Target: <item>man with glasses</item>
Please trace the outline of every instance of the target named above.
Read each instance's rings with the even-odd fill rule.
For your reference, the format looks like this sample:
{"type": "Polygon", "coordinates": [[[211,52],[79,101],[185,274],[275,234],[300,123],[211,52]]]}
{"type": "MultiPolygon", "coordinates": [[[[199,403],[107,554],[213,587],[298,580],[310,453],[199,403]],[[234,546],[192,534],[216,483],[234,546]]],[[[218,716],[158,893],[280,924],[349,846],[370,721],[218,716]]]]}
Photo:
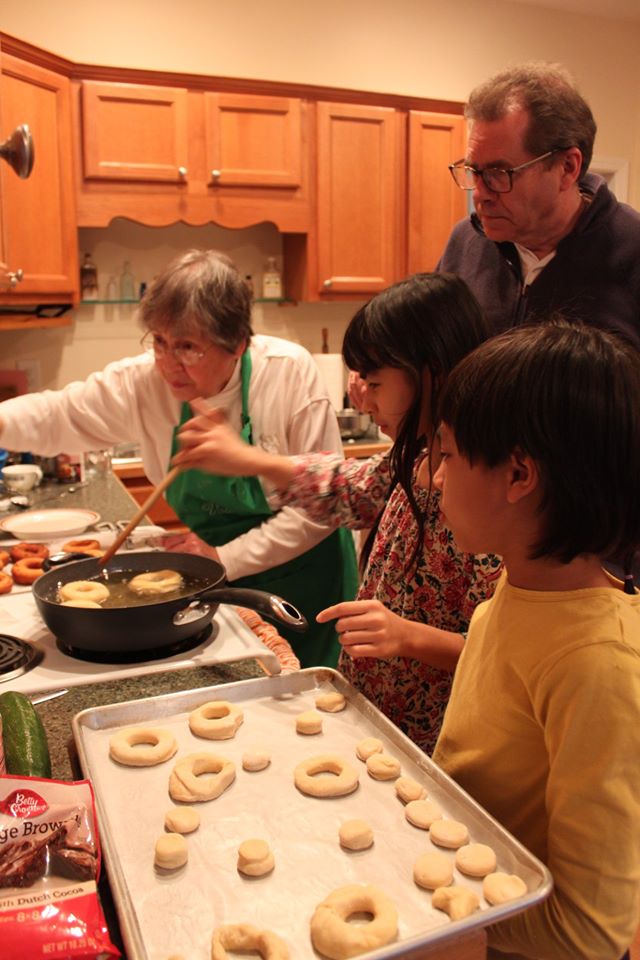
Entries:
{"type": "Polygon", "coordinates": [[[590,109],[563,68],[549,64],[527,63],[502,72],[473,89],[464,113],[470,122],[467,156],[449,165],[455,183],[473,197],[474,214],[454,227],[437,269],[459,274],[474,292],[496,332],[557,313],[618,332],[640,348],[640,214],[627,205],[618,202],[601,177],[588,173],[597,128],[590,109]]]}

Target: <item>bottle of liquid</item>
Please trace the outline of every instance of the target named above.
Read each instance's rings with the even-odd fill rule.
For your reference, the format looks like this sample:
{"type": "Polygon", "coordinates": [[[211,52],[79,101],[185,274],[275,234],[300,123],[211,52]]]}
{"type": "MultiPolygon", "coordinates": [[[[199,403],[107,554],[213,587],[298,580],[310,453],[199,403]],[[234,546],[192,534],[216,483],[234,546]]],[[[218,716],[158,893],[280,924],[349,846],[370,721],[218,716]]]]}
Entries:
{"type": "Polygon", "coordinates": [[[116,301],[118,298],[118,286],[117,279],[115,275],[111,275],[107,283],[106,290],[106,294],[105,299],[108,301],[116,301]]]}
{"type": "Polygon", "coordinates": [[[98,300],[98,279],[97,268],[89,253],[85,253],[83,262],[80,267],[80,276],[81,300],[98,300]]]}
{"type": "Polygon", "coordinates": [[[280,273],[277,266],[275,257],[268,257],[263,277],[263,298],[268,299],[280,299],[282,296],[282,282],[280,273]]]}
{"type": "Polygon", "coordinates": [[[120,298],[123,300],[130,300],[132,301],[136,299],[135,288],[135,280],[130,268],[130,261],[125,261],[123,265],[123,270],[120,277],[120,298]]]}

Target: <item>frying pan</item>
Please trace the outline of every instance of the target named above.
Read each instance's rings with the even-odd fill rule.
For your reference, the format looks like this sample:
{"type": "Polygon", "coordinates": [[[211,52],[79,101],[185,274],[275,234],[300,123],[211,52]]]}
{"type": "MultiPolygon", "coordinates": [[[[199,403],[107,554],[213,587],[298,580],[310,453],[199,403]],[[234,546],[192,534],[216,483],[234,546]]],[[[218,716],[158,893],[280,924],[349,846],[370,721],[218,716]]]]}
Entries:
{"type": "Polygon", "coordinates": [[[229,603],[253,609],[276,623],[302,633],[307,627],[307,621],[294,606],[276,595],[253,589],[231,587],[227,584],[225,568],[217,561],[192,554],[143,551],[117,555],[110,562],[107,569],[109,574],[124,573],[132,575],[164,569],[176,570],[186,577],[196,577],[205,582],[205,586],[177,599],[161,599],[153,603],[129,607],[91,609],[63,606],[54,600],[60,585],[77,580],[87,580],[99,577],[104,567],[101,558],[86,558],[54,567],[37,579],[32,587],[35,602],[46,625],[62,643],[75,649],[80,653],[125,654],[153,650],[185,641],[202,631],[212,619],[220,603],[229,603]]]}

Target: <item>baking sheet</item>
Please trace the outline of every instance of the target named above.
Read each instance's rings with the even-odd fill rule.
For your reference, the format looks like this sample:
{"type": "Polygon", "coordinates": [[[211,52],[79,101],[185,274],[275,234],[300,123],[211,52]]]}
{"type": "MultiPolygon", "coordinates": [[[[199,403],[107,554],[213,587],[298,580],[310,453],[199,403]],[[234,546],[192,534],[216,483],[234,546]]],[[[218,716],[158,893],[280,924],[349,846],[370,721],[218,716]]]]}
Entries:
{"type": "MultiPolygon", "coordinates": [[[[315,667],[285,676],[245,681],[87,710],[74,717],[73,728],[84,773],[93,781],[97,800],[101,838],[129,960],[162,960],[176,952],[195,960],[209,960],[212,929],[223,923],[247,922],[275,931],[288,943],[292,958],[317,958],[310,942],[309,921],[316,906],[335,888],[348,883],[372,883],[386,891],[400,912],[398,940],[369,956],[391,958],[511,915],[542,900],[552,888],[548,870],[505,831],[336,671],[315,667]],[[461,820],[468,826],[472,842],[488,843],[497,852],[498,870],[520,875],[529,889],[523,898],[498,907],[487,907],[453,924],[444,913],[430,908],[431,893],[417,887],[412,878],[413,864],[420,854],[434,848],[425,832],[408,823],[392,782],[374,781],[354,753],[357,742],[366,736],[380,737],[387,752],[401,761],[402,773],[423,783],[430,797],[441,805],[446,817],[461,820]],[[177,872],[160,874],[153,866],[155,840],[163,834],[164,813],[174,805],[168,794],[169,775],[177,759],[203,749],[231,759],[236,763],[236,781],[216,800],[195,805],[203,818],[197,832],[187,836],[189,863],[177,872]],[[122,767],[108,758],[108,739],[118,728],[137,724],[171,729],[178,742],[178,754],[165,764],[143,768],[122,767]],[[301,760],[325,753],[338,754],[358,769],[361,784],[352,795],[322,800],[302,795],[293,784],[293,769],[301,760]],[[200,704],[218,698],[241,704],[245,721],[231,741],[207,741],[190,734],[187,715],[200,704]],[[248,838],[264,838],[270,845],[277,863],[274,871],[264,878],[246,879],[236,871],[238,846],[248,838]],[[313,737],[296,734],[295,717],[313,706],[318,691],[338,690],[347,697],[347,708],[338,714],[323,714],[323,732],[313,737]],[[339,846],[338,829],[344,819],[365,819],[374,829],[375,843],[368,851],[348,852],[339,846]],[[247,773],[241,767],[242,753],[251,750],[269,751],[273,761],[265,771],[247,773]]],[[[481,892],[481,883],[455,872],[454,881],[481,892]]]]}

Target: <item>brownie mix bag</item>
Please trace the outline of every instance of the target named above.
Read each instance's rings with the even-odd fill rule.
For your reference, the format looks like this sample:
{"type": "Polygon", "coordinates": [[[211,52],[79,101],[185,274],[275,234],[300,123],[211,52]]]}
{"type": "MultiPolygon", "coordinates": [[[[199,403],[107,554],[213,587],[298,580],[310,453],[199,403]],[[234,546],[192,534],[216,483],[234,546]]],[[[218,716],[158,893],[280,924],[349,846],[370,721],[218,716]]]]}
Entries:
{"type": "Polygon", "coordinates": [[[72,783],[28,777],[0,776],[0,954],[3,960],[37,960],[54,957],[77,960],[103,960],[121,955],[111,943],[97,893],[100,857],[92,789],[88,780],[72,783]]]}

